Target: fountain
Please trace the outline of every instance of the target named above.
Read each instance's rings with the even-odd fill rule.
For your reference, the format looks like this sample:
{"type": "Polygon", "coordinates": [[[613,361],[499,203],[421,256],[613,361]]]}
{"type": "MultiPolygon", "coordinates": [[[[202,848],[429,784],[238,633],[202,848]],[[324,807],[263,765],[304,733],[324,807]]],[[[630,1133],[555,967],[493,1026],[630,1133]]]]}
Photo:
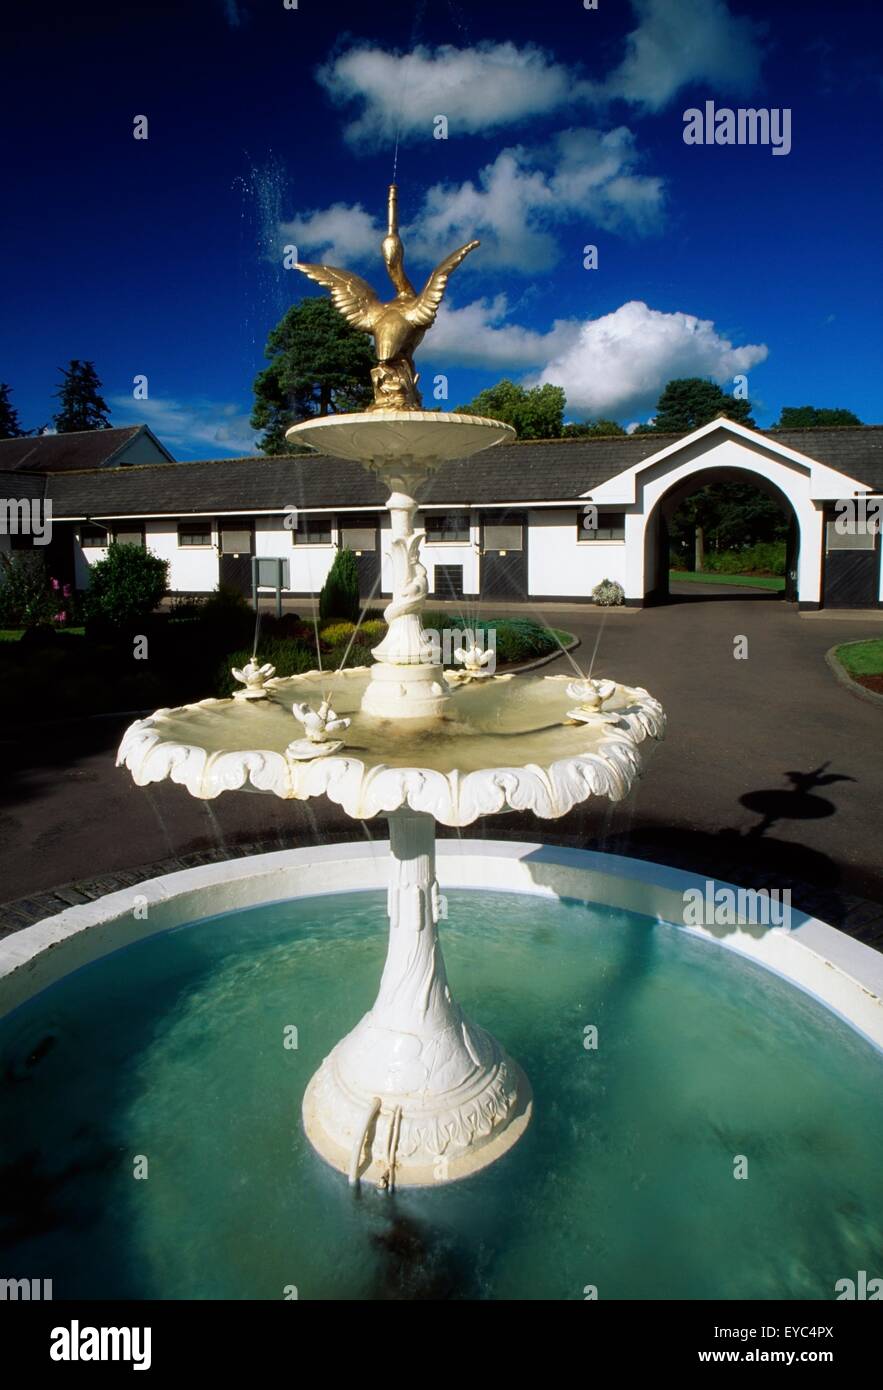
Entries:
{"type": "Polygon", "coordinates": [[[302,265],[298,268],[326,288],[348,321],[375,338],[374,404],[364,412],[313,419],[290,428],[288,437],[326,455],[354,460],[377,475],[389,491],[393,593],[385,614],[388,627],[372,666],[278,678],[256,659],[235,676],[245,687],[231,700],[208,699],[137,721],[125,734],[118,754],[140,786],[169,777],[202,799],[243,787],[287,798],[328,797],[356,820],[385,816],[389,822],[388,952],[375,1005],[319,1066],[302,1099],[304,1128],[317,1153],[354,1183],[364,1178],[384,1188],[459,1180],[495,1162],[517,1142],[531,1120],[532,1092],[523,1070],[492,1035],[463,1015],[448,986],[437,930],[446,908],[435,877],[435,824],[460,827],[507,808],[554,820],[593,795],[622,799],[642,772],[645,749],[664,733],[661,705],[642,688],[556,675],[489,673],[475,647],[460,652],[464,670],[446,671],[420,620],[429,587],[414,522],[421,487],[442,462],[466,459],[513,436],[511,427],[491,419],[423,410],[412,354],[434,319],[451,273],[479,243],[472,241],[441,261],[418,295],[407,276],[397,222],[397,193],[392,185],[383,256],[398,295],[385,305],[362,278],[334,267],[302,265]]]}

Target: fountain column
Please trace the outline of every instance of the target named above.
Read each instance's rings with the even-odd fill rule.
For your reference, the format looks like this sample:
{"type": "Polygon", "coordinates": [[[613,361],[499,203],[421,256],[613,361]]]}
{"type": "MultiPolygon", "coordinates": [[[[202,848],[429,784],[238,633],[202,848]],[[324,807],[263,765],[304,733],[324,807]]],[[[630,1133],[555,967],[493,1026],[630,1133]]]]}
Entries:
{"type": "Polygon", "coordinates": [[[364,1176],[387,1188],[397,1183],[426,1185],[460,1178],[493,1162],[520,1137],[530,1118],[531,1094],[525,1075],[491,1035],[467,1019],[450,993],[438,936],[438,922],[445,906],[435,876],[435,821],[430,815],[403,810],[390,814],[390,873],[388,887],[389,945],[379,992],[373,1008],[325,1060],[307,1088],[303,1109],[306,1133],[321,1155],[356,1181],[364,1176]]]}
{"type": "Polygon", "coordinates": [[[422,533],[413,529],[417,506],[416,493],[433,469],[429,462],[403,458],[371,461],[371,470],[379,474],[391,491],[386,506],[391,518],[390,554],[393,573],[393,597],[384,614],[389,630],[379,645],[371,650],[376,663],[372,668],[371,681],[362,699],[362,711],[379,718],[436,718],[448,709],[450,697],[439,657],[422,626],[421,613],[429,587],[426,570],[418,558],[422,533]]]}

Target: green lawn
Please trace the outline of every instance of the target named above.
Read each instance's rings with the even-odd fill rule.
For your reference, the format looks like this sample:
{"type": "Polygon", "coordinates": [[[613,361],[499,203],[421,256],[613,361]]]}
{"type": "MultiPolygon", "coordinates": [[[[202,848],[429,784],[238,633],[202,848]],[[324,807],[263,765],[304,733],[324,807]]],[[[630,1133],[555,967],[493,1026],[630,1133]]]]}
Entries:
{"type": "Polygon", "coordinates": [[[669,576],[670,581],[680,581],[761,588],[774,591],[785,591],[785,576],[765,576],[729,574],[705,571],[699,572],[670,570],[669,576]]]}
{"type": "Polygon", "coordinates": [[[839,645],[836,650],[836,656],[847,671],[854,676],[883,674],[883,637],[839,645]]]}

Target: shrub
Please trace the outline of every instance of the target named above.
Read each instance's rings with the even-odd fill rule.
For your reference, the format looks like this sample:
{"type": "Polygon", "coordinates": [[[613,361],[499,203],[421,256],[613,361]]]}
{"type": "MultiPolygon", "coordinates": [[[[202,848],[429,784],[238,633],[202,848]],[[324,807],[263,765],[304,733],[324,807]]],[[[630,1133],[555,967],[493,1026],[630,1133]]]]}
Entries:
{"type": "Polygon", "coordinates": [[[319,633],[321,640],[332,646],[337,646],[348,641],[355,629],[355,623],[347,621],[348,622],[336,622],[321,628],[319,633]]]}
{"type": "Polygon", "coordinates": [[[337,553],[325,582],[320,593],[319,602],[320,621],[324,624],[334,619],[354,621],[358,619],[360,608],[358,570],[355,556],[351,550],[341,549],[337,553]]]}
{"type": "Polygon", "coordinates": [[[30,628],[50,624],[60,605],[58,599],[52,593],[43,556],[30,550],[0,556],[0,626],[30,628]]]}
{"type": "Polygon", "coordinates": [[[342,644],[323,656],[323,666],[327,669],[337,669],[343,666],[348,668],[375,664],[370,645],[355,640],[347,653],[347,643],[342,644]]]}
{"type": "Polygon", "coordinates": [[[600,606],[621,606],[625,599],[624,589],[619,583],[605,578],[592,590],[592,596],[596,604],[600,606]]]}
{"type": "Polygon", "coordinates": [[[492,645],[488,634],[492,629],[496,634],[496,660],[499,665],[524,662],[546,655],[559,647],[558,639],[550,629],[531,619],[523,618],[490,618],[478,620],[443,613],[429,613],[424,615],[424,626],[442,634],[445,628],[471,632],[478,644],[486,650],[492,645]]]}
{"type": "Polygon", "coordinates": [[[371,643],[375,644],[384,637],[388,629],[385,621],[381,619],[368,619],[363,622],[359,630],[359,635],[371,643]]]}
{"type": "MultiPolygon", "coordinates": [[[[276,676],[283,677],[298,674],[316,669],[318,664],[315,648],[311,648],[304,643],[285,638],[268,638],[260,642],[257,657],[259,664],[268,663],[274,665],[276,676]]],[[[218,696],[229,696],[236,690],[244,688],[232,675],[232,667],[240,669],[252,659],[252,649],[247,647],[227,655],[218,667],[215,679],[215,686],[218,696]]]]}
{"type": "Polygon", "coordinates": [[[84,604],[87,620],[116,629],[123,629],[141,622],[151,614],[164,596],[167,586],[168,562],[139,546],[113,543],[109,546],[106,558],[95,563],[91,568],[90,585],[84,604]]]}
{"type": "Polygon", "coordinates": [[[710,572],[725,574],[757,574],[784,575],[786,563],[786,546],[784,541],[770,541],[758,543],[740,550],[707,551],[703,560],[703,569],[710,572]]]}

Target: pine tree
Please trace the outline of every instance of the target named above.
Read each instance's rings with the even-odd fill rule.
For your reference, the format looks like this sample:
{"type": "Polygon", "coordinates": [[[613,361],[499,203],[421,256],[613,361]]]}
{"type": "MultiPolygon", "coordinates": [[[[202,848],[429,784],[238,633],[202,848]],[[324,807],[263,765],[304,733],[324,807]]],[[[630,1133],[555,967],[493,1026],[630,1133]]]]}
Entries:
{"type": "Polygon", "coordinates": [[[702,378],[670,379],[659,398],[655,415],[654,432],[688,432],[701,427],[720,415],[747,426],[753,426],[750,401],[725,394],[719,385],[702,378]]]}
{"type": "Polygon", "coordinates": [[[349,325],[328,298],[307,298],[290,308],[269,335],[265,354],[271,362],[254,380],[255,403],[251,417],[252,427],[264,432],[257,446],[266,454],[290,453],[291,445],[285,441],[285,430],[291,425],[316,415],[365,409],[373,399],[370,370],[376,365],[369,336],[349,325]]]}
{"type": "Polygon", "coordinates": [[[110,428],[108,407],[100,393],[101,385],[93,362],[72,359],[67,369],[61,369],[63,379],[60,389],[55,394],[62,404],[53,419],[58,433],[65,433],[110,428]]]}
{"type": "Polygon", "coordinates": [[[10,399],[10,393],[11,389],[7,383],[0,381],[0,438],[5,439],[24,437],[27,433],[22,427],[17,411],[10,399]]]}

